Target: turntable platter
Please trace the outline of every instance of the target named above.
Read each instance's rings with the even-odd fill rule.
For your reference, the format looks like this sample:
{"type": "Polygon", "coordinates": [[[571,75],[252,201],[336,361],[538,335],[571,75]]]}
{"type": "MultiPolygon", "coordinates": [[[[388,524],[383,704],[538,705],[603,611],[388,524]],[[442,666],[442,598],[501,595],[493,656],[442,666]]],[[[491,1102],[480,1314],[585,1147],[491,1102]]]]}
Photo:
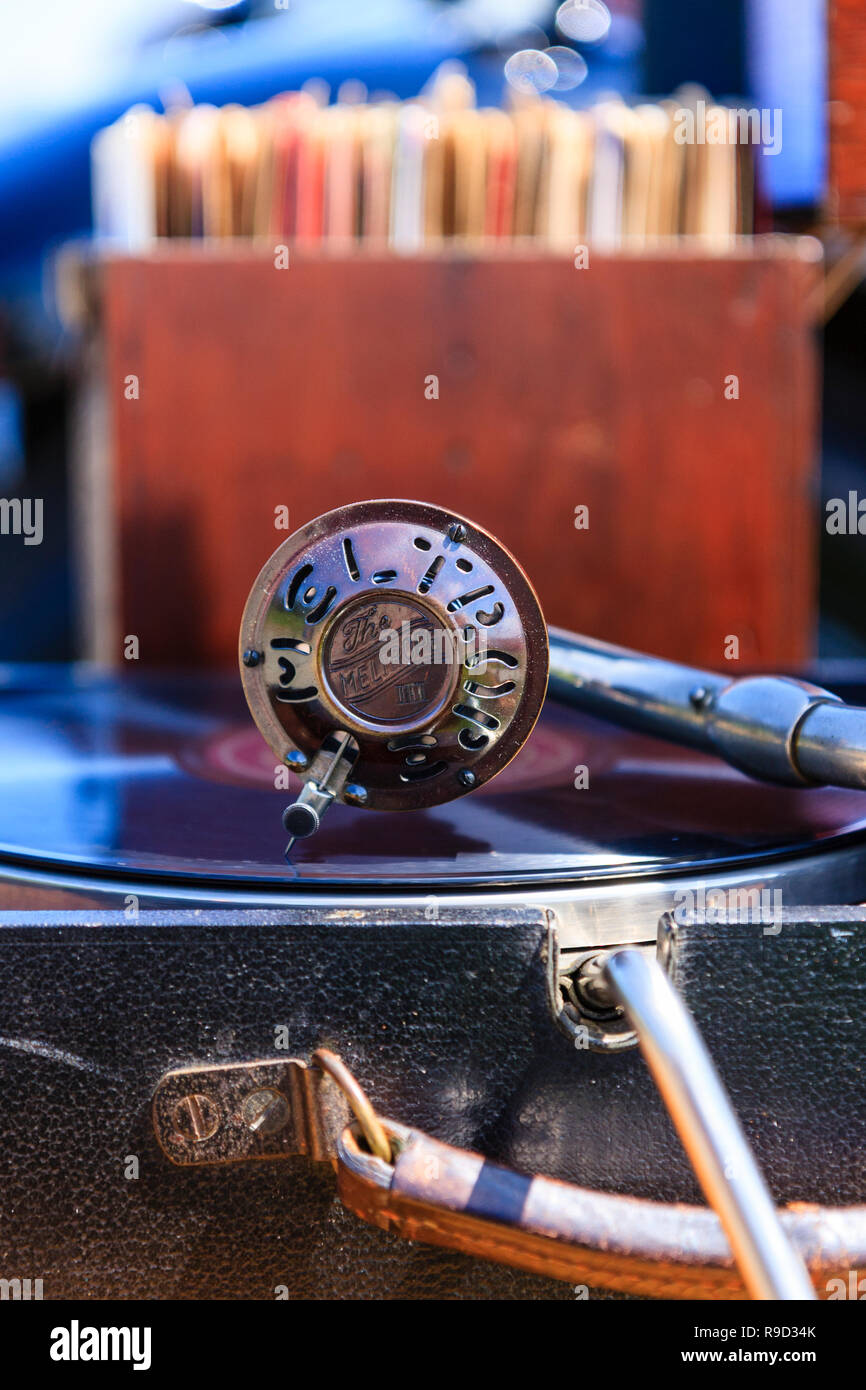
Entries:
{"type": "Polygon", "coordinates": [[[287,890],[336,886],[444,889],[542,884],[580,885],[687,871],[706,873],[854,843],[866,830],[866,793],[836,789],[788,790],[754,782],[712,758],[610,727],[549,702],[525,749],[499,777],[470,797],[411,813],[379,813],[337,805],[318,835],[297,843],[287,866],[280,812],[300,781],[275,787],[274,757],[250,722],[234,675],[108,677],[57,667],[44,673],[7,671],[0,687],[0,852],[8,866],[184,883],[287,890]]]}

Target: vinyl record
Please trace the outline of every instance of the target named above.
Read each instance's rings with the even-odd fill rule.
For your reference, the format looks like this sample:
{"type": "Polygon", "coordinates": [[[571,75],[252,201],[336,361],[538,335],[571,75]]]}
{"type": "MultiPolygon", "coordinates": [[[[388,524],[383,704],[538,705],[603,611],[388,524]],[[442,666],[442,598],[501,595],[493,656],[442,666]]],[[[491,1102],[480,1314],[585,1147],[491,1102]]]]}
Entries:
{"type": "Polygon", "coordinates": [[[9,874],[14,868],[217,888],[295,892],[305,888],[429,889],[589,885],[680,873],[703,874],[824,852],[856,844],[866,830],[866,793],[836,789],[788,790],[753,781],[713,758],[608,726],[548,701],[537,726],[518,758],[487,788],[442,806],[402,813],[372,813],[337,804],[316,836],[297,842],[287,865],[281,811],[302,785],[296,775],[279,766],[250,720],[234,675],[103,677],[61,667],[43,674],[7,676],[0,689],[0,777],[0,853],[9,874]]]}

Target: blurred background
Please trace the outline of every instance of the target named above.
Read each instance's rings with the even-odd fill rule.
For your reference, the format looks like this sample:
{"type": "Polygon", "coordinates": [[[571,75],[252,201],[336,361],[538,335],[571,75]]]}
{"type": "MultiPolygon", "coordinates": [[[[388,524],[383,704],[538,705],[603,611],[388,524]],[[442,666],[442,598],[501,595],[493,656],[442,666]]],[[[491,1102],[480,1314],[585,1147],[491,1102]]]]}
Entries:
{"type": "MultiPolygon", "coordinates": [[[[866,8],[846,0],[610,0],[364,0],[76,0],[39,0],[0,11],[0,499],[42,499],[42,543],[0,535],[0,660],[122,659],[122,636],[141,632],[143,658],[172,662],[231,660],[228,632],[248,584],[275,543],[274,507],[288,504],[295,529],[321,508],[391,491],[452,505],[501,533],[530,569],[550,619],[601,636],[719,663],[726,634],[741,634],[744,662],[758,664],[866,654],[862,537],[826,531],[826,501],[866,490],[861,227],[866,220],[865,80],[866,8]],[[361,235],[361,213],[328,245],[340,208],[327,183],[324,223],[303,239],[299,223],[209,230],[174,205],[144,233],[122,204],[116,152],[106,142],[94,238],[91,145],[97,135],[142,105],[175,122],[193,107],[253,107],[304,89],[318,108],[368,106],[396,114],[392,147],[411,185],[412,131],[397,105],[419,97],[450,122],[443,178],[458,190],[441,226],[426,229],[414,245],[392,177],[387,245],[361,235]],[[779,150],[740,169],[730,227],[672,226],[670,250],[624,232],[624,193],[637,179],[644,147],[616,111],[667,100],[666,113],[712,103],[783,113],[779,150]],[[514,112],[520,163],[530,130],[542,129],[541,181],[583,140],[593,165],[574,224],[535,210],[521,232],[519,257],[499,244],[521,228],[459,227],[459,169],[473,169],[478,128],[455,116],[469,107],[514,112]],[[415,396],[401,407],[399,362],[387,356],[407,304],[418,316],[415,396]],[[193,619],[212,601],[227,612],[200,641],[165,639],[187,594],[193,619]],[[294,257],[278,315],[272,311],[274,249],[284,235],[294,257]],[[584,241],[600,261],[591,288],[575,274],[574,246],[584,241]],[[433,432],[422,386],[429,369],[443,380],[433,432]],[[724,371],[736,372],[741,345],[746,365],[736,406],[723,391],[724,371]],[[215,593],[240,536],[247,540],[232,586],[215,593]],[[601,113],[590,128],[549,114],[555,107],[601,113]],[[606,183],[620,179],[615,228],[606,222],[606,183]],[[217,490],[226,505],[212,517],[195,488],[217,490]],[[588,550],[572,517],[589,503],[588,550]],[[125,393],[128,376],[142,377],[140,400],[125,393]],[[236,348],[214,361],[213,336],[236,348]],[[515,444],[515,421],[538,421],[515,444]],[[823,242],[823,267],[803,236],[823,242]],[[652,538],[639,529],[653,509],[652,538]],[[245,500],[260,491],[261,515],[245,500]]],[[[273,186],[274,142],[267,114],[250,138],[273,186]]],[[[495,136],[487,133],[482,174],[491,188],[495,136]]],[[[422,177],[433,180],[429,138],[422,177]]]]}

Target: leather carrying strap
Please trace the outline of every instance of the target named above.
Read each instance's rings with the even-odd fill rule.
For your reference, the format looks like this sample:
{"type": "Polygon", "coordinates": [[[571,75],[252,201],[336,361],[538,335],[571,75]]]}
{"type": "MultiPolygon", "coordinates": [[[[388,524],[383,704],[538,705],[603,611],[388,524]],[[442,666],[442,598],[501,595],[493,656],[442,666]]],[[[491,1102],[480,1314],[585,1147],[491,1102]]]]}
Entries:
{"type": "MultiPolygon", "coordinates": [[[[740,1300],[748,1297],[717,1215],[706,1207],[667,1204],[590,1190],[546,1177],[528,1177],[389,1121],[385,1123],[397,1149],[393,1166],[371,1156],[357,1139],[355,1126],[344,1131],[338,1146],[338,1188],[343,1203],[360,1218],[409,1239],[453,1249],[571,1283],[605,1288],[635,1295],[677,1299],[740,1300]]],[[[803,1203],[781,1210],[784,1229],[803,1258],[820,1297],[833,1291],[832,1279],[842,1279],[847,1290],[850,1271],[866,1269],[866,1207],[826,1208],[803,1203]]]]}

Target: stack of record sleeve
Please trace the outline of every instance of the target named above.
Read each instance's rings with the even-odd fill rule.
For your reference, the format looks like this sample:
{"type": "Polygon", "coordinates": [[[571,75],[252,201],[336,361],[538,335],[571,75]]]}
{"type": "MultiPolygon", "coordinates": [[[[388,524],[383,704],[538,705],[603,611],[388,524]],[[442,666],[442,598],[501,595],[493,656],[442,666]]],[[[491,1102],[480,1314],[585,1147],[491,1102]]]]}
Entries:
{"type": "Polygon", "coordinates": [[[662,238],[692,235],[722,249],[754,228],[755,158],[748,140],[684,140],[683,101],[703,104],[702,122],[690,122],[691,130],[726,129],[728,112],[690,89],[687,97],[630,105],[615,96],[579,111],[549,97],[513,97],[509,109],[476,107],[473,86],[464,73],[446,67],[415,101],[367,100],[357,84],[348,84],[329,105],[327,90],[317,82],[256,107],[191,105],[160,113],[138,106],[96,136],[92,151],[95,235],[138,251],[160,238],[248,238],[349,251],[366,245],[410,254],[457,242],[485,247],[519,238],[565,252],[579,245],[646,249],[662,238]]]}

